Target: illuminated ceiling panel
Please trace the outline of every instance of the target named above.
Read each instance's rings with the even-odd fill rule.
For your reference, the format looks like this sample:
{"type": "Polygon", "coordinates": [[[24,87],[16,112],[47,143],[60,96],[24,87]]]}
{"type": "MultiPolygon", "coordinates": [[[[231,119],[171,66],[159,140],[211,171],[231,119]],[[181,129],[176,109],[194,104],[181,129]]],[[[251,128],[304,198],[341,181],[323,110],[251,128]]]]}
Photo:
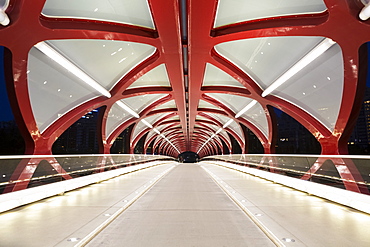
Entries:
{"type": "Polygon", "coordinates": [[[139,113],[152,103],[166,96],[166,94],[146,94],[144,95],[136,96],[128,98],[123,99],[122,101],[137,113],[139,113]]]}
{"type": "Polygon", "coordinates": [[[175,117],[168,118],[167,121],[178,120],[180,120],[179,116],[173,116],[175,117]]]}
{"type": "Polygon", "coordinates": [[[220,110],[220,108],[214,105],[203,100],[200,100],[199,103],[198,108],[201,108],[214,109],[220,110]]]}
{"type": "Polygon", "coordinates": [[[151,127],[146,124],[147,123],[149,123],[151,126],[155,121],[155,120],[162,116],[156,115],[152,115],[154,116],[147,117],[144,119],[138,122],[135,127],[133,134],[133,137],[136,138],[144,129],[149,128],[151,127]],[[144,122],[145,120],[146,122],[146,123],[144,122]]]}
{"type": "Polygon", "coordinates": [[[121,41],[99,40],[51,40],[53,41],[46,41],[61,54],[71,61],[105,88],[109,90],[125,75],[137,65],[154,53],[156,49],[152,46],[140,43],[121,41]]]}
{"type": "Polygon", "coordinates": [[[177,108],[176,105],[176,104],[175,100],[170,100],[172,101],[168,101],[168,102],[161,105],[155,108],[154,110],[169,109],[173,108],[177,108]]]}
{"type": "Polygon", "coordinates": [[[211,94],[206,94],[213,98],[222,103],[234,112],[235,114],[239,112],[253,100],[249,98],[236,95],[228,94],[210,93],[211,94]]]}
{"type": "Polygon", "coordinates": [[[198,116],[200,115],[196,116],[196,120],[207,120],[209,119],[202,116],[198,116]]]}
{"type": "Polygon", "coordinates": [[[265,136],[266,137],[268,137],[268,133],[269,133],[267,117],[262,106],[258,103],[257,103],[253,106],[246,112],[240,117],[242,117],[246,119],[252,124],[258,128],[265,136]]]}
{"type": "Polygon", "coordinates": [[[232,77],[225,72],[211,64],[207,63],[206,65],[206,69],[203,84],[203,86],[225,86],[238,87],[245,88],[245,87],[232,77]]]}
{"type": "Polygon", "coordinates": [[[300,107],[315,117],[327,127],[331,131],[333,131],[338,118],[339,113],[342,100],[343,90],[344,85],[343,82],[344,75],[343,73],[344,69],[341,49],[338,45],[334,45],[322,55],[278,88],[273,93],[300,107]]]}
{"type": "Polygon", "coordinates": [[[253,0],[246,0],[242,1],[238,0],[218,0],[218,8],[215,20],[214,27],[218,27],[231,24],[260,19],[281,16],[307,14],[322,13],[327,9],[323,0],[295,1],[297,0],[261,0],[257,1],[253,0]]]}
{"type": "Polygon", "coordinates": [[[88,0],[47,0],[42,11],[42,14],[48,17],[61,18],[70,18],[87,19],[104,21],[135,25],[154,29],[154,25],[148,3],[146,0],[88,0]]]}
{"type": "MultiPolygon", "coordinates": [[[[361,1],[346,1],[244,0],[197,0],[175,1],[168,5],[168,1],[91,0],[49,0],[45,1],[13,1],[1,16],[9,15],[10,24],[0,23],[0,42],[4,49],[4,62],[7,73],[7,84],[13,110],[27,139],[27,145],[35,148],[35,153],[52,151],[52,145],[73,123],[93,109],[99,109],[104,116],[97,132],[104,134],[101,142],[107,152],[122,128],[132,124],[139,134],[145,119],[151,123],[150,116],[163,112],[172,112],[172,117],[162,122],[176,120],[169,125],[158,127],[160,134],[151,128],[146,128],[148,132],[160,135],[161,152],[176,156],[173,145],[184,151],[197,151],[203,143],[202,133],[215,133],[214,138],[234,136],[241,146],[247,137],[240,131],[243,124],[256,134],[266,152],[273,151],[275,146],[274,139],[278,128],[274,123],[274,108],[282,110],[302,124],[317,140],[325,150],[337,149],[351,130],[351,123],[356,120],[354,109],[360,109],[361,93],[365,84],[366,51],[362,45],[370,40],[369,25],[359,19],[358,15],[364,7],[361,1]],[[170,146],[165,140],[171,137],[173,142],[170,146]],[[213,116],[212,120],[206,119],[206,115],[213,116]]],[[[206,146],[201,156],[220,151],[206,146]]],[[[135,146],[137,142],[130,132],[130,143],[135,146]]],[[[6,0],[0,0],[0,5],[8,4],[6,0]]]]}
{"type": "Polygon", "coordinates": [[[266,89],[270,85],[282,75],[324,39],[323,37],[270,37],[268,38],[259,38],[244,40],[233,41],[220,44],[215,47],[220,54],[232,62],[252,78],[262,89],[266,89]]]}
{"type": "Polygon", "coordinates": [[[37,48],[32,48],[29,53],[28,58],[27,78],[30,101],[33,113],[39,129],[42,132],[55,121],[66,113],[79,105],[100,95],[101,94],[70,73],[64,68],[42,53],[37,48]]]}
{"type": "Polygon", "coordinates": [[[166,68],[164,64],[162,64],[153,69],[147,73],[145,74],[132,84],[130,85],[129,89],[134,88],[142,87],[157,86],[170,87],[170,84],[166,68]]]}
{"type": "Polygon", "coordinates": [[[130,114],[125,111],[116,103],[111,107],[111,108],[108,114],[106,126],[106,135],[109,137],[116,128],[118,127],[123,123],[132,117],[130,114]]]}

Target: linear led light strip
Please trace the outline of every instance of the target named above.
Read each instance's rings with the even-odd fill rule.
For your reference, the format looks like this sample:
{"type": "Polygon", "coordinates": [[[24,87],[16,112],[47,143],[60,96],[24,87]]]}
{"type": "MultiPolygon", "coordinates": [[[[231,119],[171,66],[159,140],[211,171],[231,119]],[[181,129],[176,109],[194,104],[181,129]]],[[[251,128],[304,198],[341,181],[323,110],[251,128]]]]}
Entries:
{"type": "MultiPolygon", "coordinates": [[[[124,110],[136,118],[139,118],[140,116],[128,106],[121,101],[117,101],[116,103],[124,110]]],[[[143,119],[142,121],[144,121],[143,119]]]]}
{"type": "Polygon", "coordinates": [[[369,19],[370,17],[370,1],[368,0],[361,0],[361,2],[366,6],[364,6],[359,14],[359,18],[364,21],[369,19]]]}
{"type": "Polygon", "coordinates": [[[108,90],[107,90],[98,83],[74,64],[61,54],[52,47],[45,42],[40,42],[33,47],[35,47],[40,51],[60,65],[66,69],[84,82],[105,96],[109,98],[111,97],[111,95],[108,90]]]}
{"type": "Polygon", "coordinates": [[[175,150],[179,153],[181,153],[173,143],[172,145],[172,142],[162,134],[160,134],[159,130],[155,128],[153,128],[153,126],[148,122],[144,119],[140,120],[148,127],[152,129],[153,129],[153,131],[159,135],[167,141],[171,146],[175,148],[175,150]]]}
{"type": "Polygon", "coordinates": [[[228,126],[233,122],[233,119],[231,119],[223,125],[224,126],[220,128],[213,134],[212,135],[201,147],[198,151],[198,153],[203,149],[206,144],[218,134],[224,129],[228,126]]]}
{"type": "MultiPolygon", "coordinates": [[[[321,55],[335,44],[337,43],[329,38],[326,38],[322,41],[301,59],[295,64],[291,67],[275,81],[262,93],[262,98],[268,95],[288,80],[321,55]]],[[[237,118],[244,114],[247,111],[257,104],[257,100],[253,100],[239,112],[234,117],[237,118]]],[[[201,147],[198,152],[213,138],[220,133],[222,129],[227,127],[234,120],[230,119],[227,123],[208,139],[201,147]]],[[[369,18],[370,16],[370,6],[369,8],[369,18]]]]}
{"type": "MultiPolygon", "coordinates": [[[[45,42],[40,42],[34,46],[40,51],[60,65],[66,69],[87,84],[105,96],[109,98],[111,97],[110,92],[103,87],[97,82],[88,75],[74,64],[61,54],[48,44],[45,42]]],[[[139,118],[139,115],[129,107],[121,101],[115,102],[123,109],[134,117],[139,118]]]]}
{"type": "Polygon", "coordinates": [[[9,25],[10,21],[9,17],[8,16],[5,12],[9,5],[9,0],[6,0],[3,6],[0,6],[0,24],[4,26],[5,26],[9,25]]]}
{"type": "Polygon", "coordinates": [[[178,153],[181,153],[173,143],[166,137],[162,134],[159,135],[166,140],[178,153]]]}
{"type": "MultiPolygon", "coordinates": [[[[266,97],[268,95],[284,83],[289,79],[296,74],[313,61],[334,45],[336,42],[329,38],[326,38],[322,41],[301,59],[295,64],[291,67],[283,74],[268,87],[266,88],[262,94],[262,97],[266,97]]],[[[254,106],[257,102],[258,101],[254,100],[251,102],[238,113],[236,114],[235,118],[238,118],[248,110],[254,106]]]]}

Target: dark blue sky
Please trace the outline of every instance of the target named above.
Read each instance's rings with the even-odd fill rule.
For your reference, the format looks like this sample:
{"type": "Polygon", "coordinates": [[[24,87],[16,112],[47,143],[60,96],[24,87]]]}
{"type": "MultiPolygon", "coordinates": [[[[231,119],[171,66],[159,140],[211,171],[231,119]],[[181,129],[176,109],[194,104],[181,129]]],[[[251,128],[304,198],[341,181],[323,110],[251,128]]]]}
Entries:
{"type": "MultiPolygon", "coordinates": [[[[3,59],[4,49],[1,45],[0,48],[0,108],[1,106],[0,113],[0,121],[7,121],[12,120],[14,119],[9,102],[6,90],[4,75],[4,64],[3,59]]],[[[370,69],[368,70],[367,83],[367,87],[370,87],[370,69]]],[[[370,64],[370,41],[368,44],[369,50],[368,48],[369,66],[370,64]]]]}
{"type": "Polygon", "coordinates": [[[10,106],[6,90],[4,75],[4,68],[3,57],[4,49],[1,45],[0,48],[0,108],[1,106],[0,113],[0,121],[6,121],[13,120],[14,118],[10,106]]]}

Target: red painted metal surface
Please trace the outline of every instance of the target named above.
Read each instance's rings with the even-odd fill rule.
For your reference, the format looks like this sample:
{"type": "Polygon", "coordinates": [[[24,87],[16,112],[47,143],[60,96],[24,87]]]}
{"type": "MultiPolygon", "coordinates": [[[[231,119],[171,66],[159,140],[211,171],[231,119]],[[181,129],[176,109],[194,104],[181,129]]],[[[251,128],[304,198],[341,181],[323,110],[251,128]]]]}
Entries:
{"type": "MultiPolygon", "coordinates": [[[[161,131],[180,152],[189,151],[197,152],[204,142],[210,139],[214,130],[206,125],[212,124],[222,128],[222,123],[206,114],[214,113],[223,115],[250,129],[259,139],[266,153],[274,153],[276,139],[276,124],[273,107],[280,109],[294,118],[316,137],[322,148],[322,154],[334,155],[347,153],[347,140],[354,126],[362,101],[366,70],[363,67],[367,58],[367,49],[362,45],[370,40],[369,21],[359,21],[358,14],[362,6],[359,1],[345,0],[325,0],[327,11],[319,14],[268,18],[213,28],[218,0],[201,1],[195,0],[187,0],[188,24],[188,40],[184,44],[181,34],[179,1],[167,0],[148,0],[155,26],[155,30],[129,25],[90,20],[63,18],[48,18],[41,15],[45,0],[11,0],[7,12],[11,20],[10,26],[0,27],[0,44],[6,48],[5,61],[7,86],[13,111],[26,143],[26,154],[52,154],[51,148],[56,139],[69,127],[85,114],[100,107],[103,111],[99,122],[100,148],[101,153],[108,153],[115,140],[123,130],[149,116],[174,112],[154,122],[153,127],[169,124],[161,131]],[[261,96],[262,90],[249,76],[215,51],[215,45],[225,42],[253,38],[279,36],[321,36],[330,38],[339,44],[343,52],[344,72],[344,84],[343,97],[338,118],[333,132],[304,110],[280,98],[270,95],[266,97],[261,96]],[[54,39],[113,39],[117,41],[129,41],[152,45],[156,48],[156,52],[125,75],[110,91],[112,98],[101,96],[76,107],[58,119],[41,134],[31,108],[27,79],[27,64],[29,51],[37,42],[54,39]],[[242,118],[235,118],[235,114],[222,103],[208,96],[209,93],[221,93],[237,95],[257,100],[265,111],[269,128],[268,136],[264,135],[256,126],[242,118]],[[105,131],[109,111],[115,102],[121,99],[147,94],[166,94],[167,96],[147,106],[140,114],[140,119],[132,118],[121,124],[109,137],[105,131]],[[164,63],[172,87],[150,87],[126,89],[142,75],[164,63]],[[246,89],[223,86],[202,86],[206,63],[210,63],[230,75],[243,85],[246,89]],[[158,110],[154,109],[171,100],[175,100],[177,108],[158,110]],[[200,99],[215,105],[219,110],[198,108],[200,99]],[[197,116],[202,116],[209,120],[197,121],[197,116]],[[184,64],[183,55],[188,56],[188,64],[184,64]],[[179,121],[169,120],[173,116],[179,116],[179,121]],[[188,90],[186,87],[184,78],[188,79],[188,90]]],[[[232,150],[232,143],[227,137],[220,135],[212,140],[199,152],[200,157],[219,153],[218,145],[223,152],[222,141],[226,144],[227,149],[232,150]]],[[[177,150],[162,137],[153,136],[145,141],[144,152],[154,140],[153,150],[158,149],[161,153],[177,156],[177,150]]],[[[357,169],[350,163],[335,158],[334,162],[343,178],[350,179],[357,176],[357,169]]],[[[32,177],[34,163],[22,162],[11,179],[16,180],[32,177]]],[[[241,137],[231,128],[224,129],[236,139],[243,152],[246,150],[246,133],[241,137]]],[[[130,139],[132,153],[140,138],[151,129],[147,128],[135,138],[130,139]]],[[[349,190],[363,191],[351,184],[346,184],[349,190]]],[[[15,190],[19,187],[15,186],[7,190],[15,190]]],[[[24,182],[21,187],[28,186],[24,182]]]]}

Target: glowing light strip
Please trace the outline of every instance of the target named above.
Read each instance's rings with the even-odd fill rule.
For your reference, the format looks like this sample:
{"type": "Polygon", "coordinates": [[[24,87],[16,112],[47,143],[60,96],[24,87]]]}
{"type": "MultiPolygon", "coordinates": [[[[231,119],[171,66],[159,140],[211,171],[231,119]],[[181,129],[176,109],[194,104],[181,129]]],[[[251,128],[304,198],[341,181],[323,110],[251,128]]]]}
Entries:
{"type": "Polygon", "coordinates": [[[370,2],[366,0],[362,0],[362,1],[365,6],[364,6],[359,14],[359,18],[364,21],[365,21],[370,18],[370,2]]]}
{"type": "Polygon", "coordinates": [[[201,147],[202,148],[199,148],[197,152],[199,153],[207,143],[217,135],[225,128],[230,125],[233,121],[233,119],[230,119],[229,121],[224,124],[222,128],[220,128],[213,134],[212,135],[201,147]]]}
{"type": "Polygon", "coordinates": [[[0,9],[0,24],[4,26],[5,26],[9,25],[10,21],[9,17],[8,16],[5,12],[5,8],[4,11],[1,7],[0,9]]]}
{"type": "Polygon", "coordinates": [[[153,129],[153,126],[144,119],[140,120],[148,127],[152,129],[153,129]]]}
{"type": "Polygon", "coordinates": [[[233,119],[231,119],[226,123],[224,124],[222,128],[225,128],[230,125],[233,121],[233,119]]]}
{"type": "Polygon", "coordinates": [[[215,132],[217,133],[212,134],[212,136],[201,146],[202,147],[198,149],[197,153],[199,153],[209,141],[215,137],[216,135],[222,131],[222,128],[219,129],[215,132]]]}
{"type": "Polygon", "coordinates": [[[53,183],[44,185],[4,194],[0,195],[0,213],[24,205],[31,203],[62,193],[86,186],[94,183],[104,181],[116,177],[120,175],[129,173],[157,165],[163,163],[163,161],[151,161],[146,163],[134,165],[112,170],[76,178],[53,183]]]}
{"type": "Polygon", "coordinates": [[[65,57],[45,42],[41,42],[33,46],[36,48],[54,61],[66,69],[84,82],[105,96],[109,98],[111,97],[111,95],[108,90],[107,90],[103,87],[97,82],[79,68],[65,57]]]}
{"type": "Polygon", "coordinates": [[[174,144],[167,138],[162,134],[159,135],[166,140],[173,148],[174,146],[175,151],[176,150],[179,154],[180,152],[174,144]]]}
{"type": "Polygon", "coordinates": [[[237,118],[241,116],[243,114],[248,110],[254,106],[257,102],[258,101],[254,100],[251,102],[238,113],[235,115],[235,118],[237,118]]]}
{"type": "Polygon", "coordinates": [[[147,126],[152,129],[153,129],[153,131],[159,135],[171,145],[179,154],[181,153],[175,145],[167,138],[162,134],[160,134],[159,130],[155,128],[153,128],[153,126],[144,119],[140,120],[147,126]]]}
{"type": "MultiPolygon", "coordinates": [[[[276,173],[271,173],[266,171],[244,166],[233,164],[226,161],[211,162],[210,164],[217,164],[224,167],[230,168],[234,170],[246,173],[272,181],[275,183],[284,185],[288,187],[296,189],[307,193],[313,195],[330,200],[343,205],[351,207],[369,214],[370,212],[370,200],[368,195],[342,189],[308,181],[286,176],[276,173]]],[[[318,157],[324,157],[322,156],[315,156],[318,157]]],[[[298,155],[292,155],[294,157],[298,155]]],[[[304,155],[300,156],[304,158],[304,155]]],[[[363,156],[369,159],[369,157],[363,156]]],[[[336,156],[330,156],[333,157],[338,157],[336,156]]]]}
{"type": "Polygon", "coordinates": [[[128,106],[121,101],[118,101],[116,102],[117,104],[118,105],[127,112],[133,116],[137,118],[141,117],[140,116],[128,106]]]}
{"type": "MultiPolygon", "coordinates": [[[[297,73],[317,58],[321,55],[336,43],[337,42],[335,42],[329,38],[326,38],[316,46],[308,53],[301,59],[295,64],[291,67],[275,81],[262,93],[262,97],[264,97],[268,95],[280,86],[297,73]]],[[[251,102],[238,113],[235,116],[235,118],[238,118],[255,105],[258,101],[254,100],[251,102]]],[[[370,8],[369,10],[369,16],[370,14],[370,8]]]]}
{"type": "Polygon", "coordinates": [[[336,43],[337,42],[335,42],[329,38],[326,38],[315,47],[307,54],[295,64],[291,67],[282,75],[275,81],[262,93],[262,97],[266,96],[272,92],[305,67],[321,55],[336,43]]]}

